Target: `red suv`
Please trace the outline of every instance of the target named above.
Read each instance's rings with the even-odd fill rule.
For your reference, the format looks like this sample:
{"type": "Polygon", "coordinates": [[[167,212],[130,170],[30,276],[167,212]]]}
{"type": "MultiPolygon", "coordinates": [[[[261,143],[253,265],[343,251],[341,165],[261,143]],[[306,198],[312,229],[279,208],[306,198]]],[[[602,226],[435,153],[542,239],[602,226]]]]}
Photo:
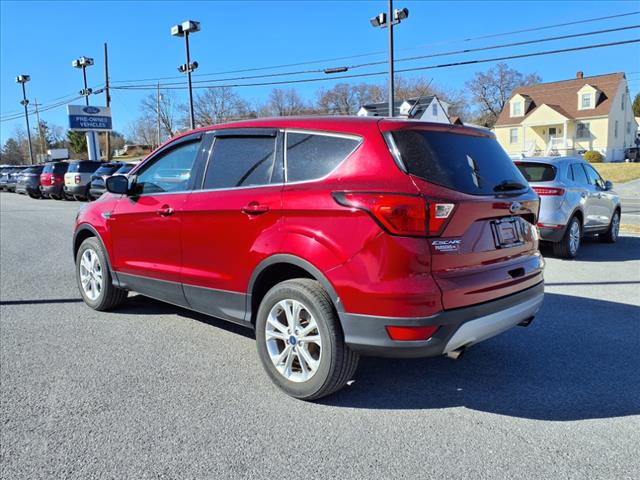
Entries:
{"type": "Polygon", "coordinates": [[[447,354],[455,358],[470,346],[519,324],[528,326],[543,300],[543,260],[539,252],[536,226],[539,199],[489,132],[465,127],[400,120],[347,118],[288,118],[250,121],[209,127],[182,135],[153,152],[127,176],[109,177],[106,195],[79,211],[73,242],[77,279],[84,301],[95,310],[108,310],[124,302],[129,290],[256,329],[257,352],[268,375],[284,391],[297,398],[315,399],[339,390],[354,375],[359,355],[421,357],[447,354]]]}

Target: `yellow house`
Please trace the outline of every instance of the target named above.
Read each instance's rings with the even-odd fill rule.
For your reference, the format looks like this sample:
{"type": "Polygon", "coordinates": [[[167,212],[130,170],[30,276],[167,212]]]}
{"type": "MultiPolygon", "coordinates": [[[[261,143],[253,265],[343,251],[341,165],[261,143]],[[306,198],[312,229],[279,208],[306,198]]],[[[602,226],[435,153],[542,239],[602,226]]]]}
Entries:
{"type": "Polygon", "coordinates": [[[541,156],[578,154],[588,150],[597,150],[605,156],[605,161],[623,161],[625,147],[634,146],[638,125],[632,111],[632,105],[625,73],[617,73],[588,77],[579,72],[575,79],[520,87],[515,90],[499,116],[494,128],[497,139],[507,153],[513,156],[541,156]]]}

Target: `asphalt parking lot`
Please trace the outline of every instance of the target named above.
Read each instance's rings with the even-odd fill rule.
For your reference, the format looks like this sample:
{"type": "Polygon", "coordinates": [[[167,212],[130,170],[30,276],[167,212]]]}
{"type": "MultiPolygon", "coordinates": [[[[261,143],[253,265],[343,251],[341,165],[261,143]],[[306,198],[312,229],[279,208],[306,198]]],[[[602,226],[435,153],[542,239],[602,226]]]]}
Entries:
{"type": "Polygon", "coordinates": [[[336,395],[316,403],[304,403],[285,396],[269,382],[259,363],[250,331],[133,294],[124,308],[112,313],[95,313],[81,302],[75,283],[70,243],[77,202],[35,200],[13,194],[0,193],[0,233],[0,450],[1,478],[356,478],[512,478],[639,478],[640,457],[640,236],[622,236],[616,246],[587,241],[575,262],[549,258],[546,271],[547,293],[543,308],[530,328],[518,328],[476,346],[457,362],[442,358],[418,360],[362,359],[354,383],[336,395]]]}

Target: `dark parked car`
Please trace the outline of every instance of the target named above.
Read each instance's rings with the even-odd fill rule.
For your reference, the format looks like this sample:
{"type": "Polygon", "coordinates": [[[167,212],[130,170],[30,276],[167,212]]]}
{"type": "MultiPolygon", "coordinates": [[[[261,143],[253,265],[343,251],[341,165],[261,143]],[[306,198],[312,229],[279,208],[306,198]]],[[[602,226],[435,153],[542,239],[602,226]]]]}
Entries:
{"type": "Polygon", "coordinates": [[[88,198],[90,200],[94,200],[98,198],[106,191],[104,182],[108,177],[112,175],[122,167],[124,163],[118,162],[114,162],[112,163],[103,163],[93,174],[92,173],[88,198]]]}
{"type": "MultiPolygon", "coordinates": [[[[184,134],[151,154],[127,176],[115,175],[107,179],[108,194],[78,212],[73,242],[77,284],[85,303],[95,310],[110,310],[125,301],[130,290],[255,329],[258,357],[271,380],[289,395],[304,399],[317,399],[341,389],[354,376],[359,355],[421,357],[444,355],[456,358],[467,348],[518,325],[527,326],[543,302],[543,259],[538,250],[537,217],[539,198],[489,131],[460,126],[375,118],[280,118],[213,126],[184,134]]],[[[489,375],[500,376],[498,361],[489,375]]]]}
{"type": "Polygon", "coordinates": [[[635,146],[637,147],[630,147],[626,149],[625,150],[624,155],[625,153],[625,159],[629,160],[631,162],[640,162],[640,147],[635,146]]]}
{"type": "Polygon", "coordinates": [[[61,200],[65,198],[63,189],[64,187],[64,177],[70,163],[62,161],[60,162],[50,162],[45,164],[40,179],[42,196],[61,200]]]}
{"type": "Polygon", "coordinates": [[[64,176],[64,192],[66,196],[71,196],[77,200],[81,200],[88,199],[90,187],[91,177],[97,169],[104,165],[104,162],[98,161],[80,160],[69,162],[68,169],[64,176]]]}
{"type": "Polygon", "coordinates": [[[18,176],[16,188],[16,193],[25,194],[29,195],[32,198],[41,198],[40,183],[40,176],[45,165],[35,165],[22,171],[18,176]]]}

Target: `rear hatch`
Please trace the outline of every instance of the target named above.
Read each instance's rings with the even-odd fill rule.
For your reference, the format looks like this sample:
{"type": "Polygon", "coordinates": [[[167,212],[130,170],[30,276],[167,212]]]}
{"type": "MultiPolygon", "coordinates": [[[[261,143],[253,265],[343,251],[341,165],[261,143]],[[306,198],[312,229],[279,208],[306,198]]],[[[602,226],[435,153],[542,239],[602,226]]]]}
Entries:
{"type": "Polygon", "coordinates": [[[452,309],[485,302],[512,294],[535,285],[542,280],[543,261],[538,251],[538,238],[536,224],[539,205],[538,197],[491,134],[480,130],[449,126],[422,126],[403,123],[395,127],[394,122],[381,122],[381,129],[390,128],[384,134],[391,151],[400,167],[409,175],[427,202],[430,237],[428,241],[432,260],[432,274],[442,292],[442,301],[445,309],[452,309]]]}
{"type": "Polygon", "coordinates": [[[539,161],[531,160],[525,161],[516,161],[515,164],[521,173],[529,183],[532,188],[540,197],[540,212],[538,222],[538,226],[542,228],[559,228],[557,224],[546,222],[551,219],[553,213],[560,210],[565,199],[565,191],[563,187],[556,184],[558,175],[557,168],[553,165],[539,161]]]}

